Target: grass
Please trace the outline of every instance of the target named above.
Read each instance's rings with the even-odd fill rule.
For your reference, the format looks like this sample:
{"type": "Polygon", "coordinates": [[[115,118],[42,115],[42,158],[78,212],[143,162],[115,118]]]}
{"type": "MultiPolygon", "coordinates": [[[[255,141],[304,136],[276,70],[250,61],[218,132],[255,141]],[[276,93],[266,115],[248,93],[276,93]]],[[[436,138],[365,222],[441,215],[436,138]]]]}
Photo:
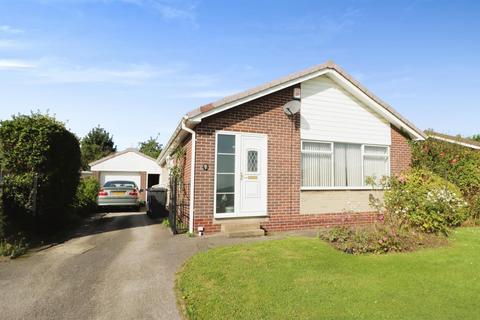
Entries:
{"type": "Polygon", "coordinates": [[[319,239],[295,237],[215,249],[197,255],[188,261],[178,275],[177,286],[180,302],[189,319],[408,319],[479,319],[478,298],[480,294],[480,228],[463,228],[453,231],[451,244],[446,247],[405,253],[382,255],[349,255],[338,251],[319,239]]]}

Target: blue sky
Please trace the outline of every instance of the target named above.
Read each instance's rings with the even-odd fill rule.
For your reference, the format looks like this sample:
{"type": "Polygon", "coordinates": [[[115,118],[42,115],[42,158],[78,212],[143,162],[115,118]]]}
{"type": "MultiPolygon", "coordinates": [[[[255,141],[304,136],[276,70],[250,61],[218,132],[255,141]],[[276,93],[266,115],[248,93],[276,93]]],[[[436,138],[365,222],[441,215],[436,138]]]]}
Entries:
{"type": "Polygon", "coordinates": [[[332,59],[374,92],[421,128],[432,128],[447,133],[469,135],[480,132],[479,78],[480,64],[480,1],[266,1],[114,0],[1,0],[0,5],[0,120],[17,113],[27,113],[31,110],[49,111],[81,137],[95,125],[101,125],[113,134],[119,148],[134,147],[140,141],[159,134],[162,142],[166,141],[183,114],[203,104],[304,68],[332,59]]]}

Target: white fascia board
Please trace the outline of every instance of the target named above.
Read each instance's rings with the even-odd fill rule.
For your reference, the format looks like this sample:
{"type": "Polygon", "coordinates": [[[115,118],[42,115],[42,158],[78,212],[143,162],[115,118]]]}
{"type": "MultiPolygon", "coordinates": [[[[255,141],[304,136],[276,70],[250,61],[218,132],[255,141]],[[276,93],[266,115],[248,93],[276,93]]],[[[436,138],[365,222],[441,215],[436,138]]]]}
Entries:
{"type": "Polygon", "coordinates": [[[479,150],[480,150],[480,146],[470,144],[453,139],[449,139],[444,137],[442,137],[435,135],[429,135],[429,137],[451,143],[456,144],[467,147],[472,149],[479,150]]]}
{"type": "Polygon", "coordinates": [[[234,107],[251,101],[262,97],[281,90],[302,82],[325,74],[329,72],[329,69],[323,69],[308,75],[285,82],[280,84],[247,96],[237,100],[233,101],[222,106],[208,111],[204,113],[200,114],[189,119],[189,121],[200,122],[204,118],[211,116],[234,107]]]}

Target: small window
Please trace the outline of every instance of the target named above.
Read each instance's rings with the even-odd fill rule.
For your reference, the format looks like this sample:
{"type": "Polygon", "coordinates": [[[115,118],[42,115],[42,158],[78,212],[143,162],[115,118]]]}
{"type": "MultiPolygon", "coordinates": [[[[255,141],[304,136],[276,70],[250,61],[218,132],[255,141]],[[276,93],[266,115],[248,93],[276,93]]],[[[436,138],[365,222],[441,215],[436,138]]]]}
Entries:
{"type": "Polygon", "coordinates": [[[247,156],[247,171],[250,172],[258,172],[258,151],[254,150],[249,150],[247,156]]]}
{"type": "Polygon", "coordinates": [[[364,149],[364,153],[367,155],[373,155],[386,156],[388,152],[388,148],[387,147],[379,146],[365,146],[364,149]]]}
{"type": "Polygon", "coordinates": [[[311,142],[304,141],[302,144],[302,149],[303,151],[312,152],[323,152],[330,153],[332,150],[332,145],[331,143],[327,143],[311,142]]]}
{"type": "Polygon", "coordinates": [[[377,184],[380,183],[382,177],[389,175],[389,164],[388,147],[380,146],[364,146],[364,161],[363,165],[364,175],[364,180],[368,177],[374,178],[374,179],[377,184]]]}

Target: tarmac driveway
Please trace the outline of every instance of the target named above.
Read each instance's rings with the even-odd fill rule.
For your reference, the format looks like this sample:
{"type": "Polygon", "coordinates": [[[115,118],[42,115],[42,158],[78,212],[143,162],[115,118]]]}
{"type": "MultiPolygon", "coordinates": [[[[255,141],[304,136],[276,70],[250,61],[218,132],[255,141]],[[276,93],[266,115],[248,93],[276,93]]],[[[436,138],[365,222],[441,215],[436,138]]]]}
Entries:
{"type": "Polygon", "coordinates": [[[168,228],[162,225],[159,220],[151,220],[143,213],[109,213],[91,221],[77,231],[67,242],[16,260],[0,262],[0,318],[5,319],[179,319],[174,290],[175,273],[186,259],[199,251],[220,245],[237,243],[246,240],[215,237],[190,238],[185,235],[173,236],[168,228]]]}

